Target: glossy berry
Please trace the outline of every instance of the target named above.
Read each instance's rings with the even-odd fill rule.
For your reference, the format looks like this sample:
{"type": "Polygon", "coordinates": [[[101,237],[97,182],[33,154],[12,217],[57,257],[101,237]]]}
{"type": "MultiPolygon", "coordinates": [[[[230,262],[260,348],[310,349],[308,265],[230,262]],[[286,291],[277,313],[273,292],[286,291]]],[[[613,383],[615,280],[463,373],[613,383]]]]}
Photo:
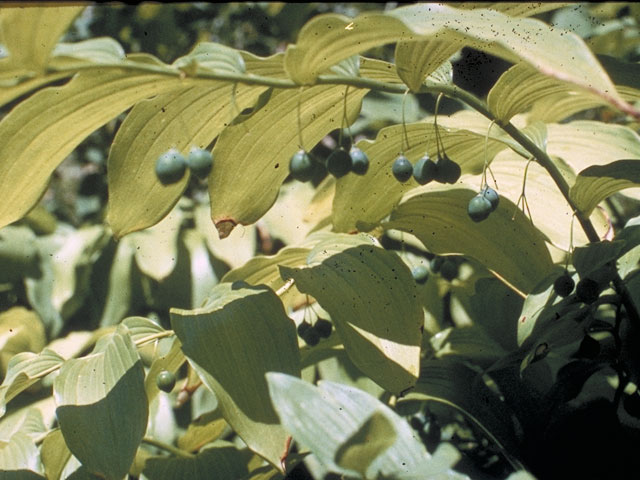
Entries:
{"type": "Polygon", "coordinates": [[[492,211],[492,207],[490,201],[481,194],[478,194],[471,199],[468,205],[467,212],[469,217],[475,222],[479,222],[485,220],[489,216],[492,211]]]}
{"type": "Polygon", "coordinates": [[[487,186],[486,185],[480,193],[483,197],[488,200],[491,204],[492,211],[496,210],[499,204],[499,196],[497,192],[493,189],[487,186]]]}
{"type": "Polygon", "coordinates": [[[310,329],[305,330],[303,334],[301,336],[303,340],[304,340],[306,344],[312,347],[318,344],[320,340],[320,336],[316,329],[312,328],[308,328],[310,329]]]}
{"type": "Polygon", "coordinates": [[[424,284],[428,280],[429,272],[426,266],[422,265],[418,265],[412,269],[412,276],[416,283],[420,284],[424,284]]]}
{"type": "Polygon", "coordinates": [[[207,150],[195,147],[190,150],[186,160],[188,166],[196,176],[203,179],[207,177],[211,171],[213,163],[213,155],[207,150]]]}
{"type": "Polygon", "coordinates": [[[413,172],[413,176],[417,183],[424,185],[430,182],[435,179],[437,172],[437,166],[435,162],[434,163],[426,153],[424,156],[420,158],[414,167],[413,172]]]}
{"type": "Polygon", "coordinates": [[[298,325],[297,330],[297,334],[302,338],[306,331],[312,327],[310,323],[305,320],[304,320],[298,325]]]}
{"type": "Polygon", "coordinates": [[[456,262],[450,259],[446,259],[443,263],[440,269],[440,275],[444,278],[449,282],[457,278],[459,272],[459,268],[456,262]]]}
{"type": "Polygon", "coordinates": [[[571,276],[565,270],[564,274],[557,278],[554,282],[553,286],[555,293],[561,297],[566,297],[571,294],[575,286],[575,283],[571,276]]]}
{"type": "Polygon", "coordinates": [[[411,163],[405,155],[399,155],[395,160],[392,166],[392,172],[394,176],[399,182],[404,183],[408,181],[411,177],[413,173],[413,167],[411,163]]]}
{"type": "Polygon", "coordinates": [[[314,171],[314,164],[307,152],[301,149],[292,156],[289,167],[292,177],[298,181],[305,182],[312,178],[314,171]]]}
{"type": "Polygon", "coordinates": [[[441,267],[445,260],[444,257],[440,257],[436,256],[430,261],[430,269],[433,273],[437,273],[440,271],[441,267]]]}
{"type": "Polygon", "coordinates": [[[176,378],[175,374],[166,370],[162,370],[164,371],[159,372],[156,378],[156,383],[158,388],[163,391],[168,393],[172,391],[174,387],[176,382],[176,378]]]}
{"type": "Polygon", "coordinates": [[[347,174],[351,169],[352,160],[350,154],[343,149],[344,148],[340,148],[331,153],[327,160],[327,169],[335,178],[339,178],[347,174]]]}
{"type": "Polygon", "coordinates": [[[321,338],[327,338],[331,335],[332,331],[332,325],[331,321],[322,318],[318,318],[313,328],[321,338]]]}
{"type": "Polygon", "coordinates": [[[360,149],[356,147],[352,147],[350,150],[349,155],[351,159],[351,170],[358,175],[364,175],[367,173],[369,166],[369,160],[366,154],[360,149]]]}
{"type": "Polygon", "coordinates": [[[451,160],[446,154],[442,154],[444,155],[438,157],[437,166],[437,171],[436,175],[435,180],[440,183],[454,184],[458,181],[461,175],[461,169],[459,165],[451,160]]]}
{"type": "Polygon", "coordinates": [[[599,288],[598,283],[593,280],[589,278],[584,278],[579,281],[576,287],[576,296],[578,300],[585,303],[590,304],[594,302],[598,299],[599,295],[599,288]]]}
{"type": "Polygon", "coordinates": [[[178,182],[184,175],[186,171],[186,161],[183,155],[176,149],[171,149],[159,156],[156,162],[155,171],[158,178],[163,185],[168,185],[178,182]]]}

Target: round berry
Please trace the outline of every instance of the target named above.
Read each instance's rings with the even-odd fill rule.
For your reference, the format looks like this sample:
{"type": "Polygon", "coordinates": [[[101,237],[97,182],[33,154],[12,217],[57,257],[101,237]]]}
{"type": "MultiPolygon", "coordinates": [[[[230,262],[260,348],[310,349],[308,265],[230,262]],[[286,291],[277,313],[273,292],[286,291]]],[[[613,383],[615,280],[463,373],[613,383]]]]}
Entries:
{"type": "Polygon", "coordinates": [[[437,170],[435,180],[440,183],[454,184],[458,181],[461,175],[461,169],[459,165],[453,161],[445,154],[438,157],[437,166],[437,170]]]}
{"type": "Polygon", "coordinates": [[[585,303],[590,304],[594,302],[598,299],[599,295],[599,288],[598,283],[593,280],[589,278],[584,278],[579,281],[576,287],[576,296],[578,300],[585,303]]]}
{"type": "Polygon", "coordinates": [[[395,160],[392,166],[392,172],[394,176],[399,182],[404,183],[408,181],[411,177],[413,173],[413,167],[411,163],[405,155],[399,155],[395,160]]]}
{"type": "Polygon", "coordinates": [[[440,275],[444,278],[449,282],[457,278],[459,272],[459,268],[456,262],[450,259],[446,259],[443,263],[440,269],[440,275]]]}
{"type": "Polygon", "coordinates": [[[555,293],[561,297],[566,297],[571,294],[575,286],[575,283],[571,276],[565,270],[564,274],[557,278],[554,282],[553,286],[555,293]]]}
{"type": "Polygon", "coordinates": [[[186,169],[186,161],[183,155],[176,149],[171,149],[159,156],[156,162],[155,171],[158,178],[163,185],[168,185],[178,182],[184,176],[186,169]]]}
{"type": "Polygon", "coordinates": [[[497,192],[493,189],[487,186],[486,185],[482,191],[481,190],[481,195],[491,203],[492,212],[496,210],[499,204],[499,196],[497,192]]]}
{"type": "Polygon", "coordinates": [[[213,155],[207,150],[195,147],[193,147],[190,151],[186,161],[188,166],[195,175],[203,179],[207,177],[211,171],[213,163],[213,155]]]}
{"type": "Polygon", "coordinates": [[[310,323],[305,320],[304,320],[298,325],[297,329],[297,333],[302,339],[307,330],[309,330],[312,326],[310,323]]]}
{"type": "Polygon", "coordinates": [[[350,154],[343,149],[344,148],[340,148],[331,153],[327,160],[327,169],[335,178],[339,178],[347,174],[351,169],[352,160],[350,154]]]}
{"type": "Polygon", "coordinates": [[[356,147],[352,147],[350,150],[349,155],[351,159],[351,170],[358,175],[364,175],[367,173],[369,166],[369,160],[366,154],[360,149],[356,147]]]}
{"type": "Polygon", "coordinates": [[[327,338],[331,335],[332,331],[332,324],[328,319],[318,318],[314,326],[313,327],[317,333],[321,338],[327,338]]]}
{"type": "Polygon", "coordinates": [[[168,393],[172,391],[174,387],[176,382],[176,378],[175,374],[166,370],[162,370],[164,371],[159,372],[156,378],[156,383],[158,388],[163,391],[168,393]]]}
{"type": "Polygon", "coordinates": [[[289,167],[292,177],[298,181],[305,182],[312,178],[314,171],[314,167],[313,162],[307,152],[301,149],[292,156],[289,167]]]}
{"type": "Polygon", "coordinates": [[[478,194],[471,199],[468,205],[467,211],[470,218],[475,222],[479,222],[485,220],[489,216],[492,211],[492,207],[490,201],[483,196],[482,194],[478,194]]]}
{"type": "Polygon", "coordinates": [[[320,336],[318,332],[314,328],[310,328],[306,330],[305,331],[301,337],[305,342],[308,345],[312,347],[318,344],[320,340],[320,336]]]}
{"type": "Polygon", "coordinates": [[[430,261],[430,269],[433,273],[437,273],[440,271],[441,267],[445,260],[444,257],[440,257],[436,256],[430,261]]]}
{"type": "Polygon", "coordinates": [[[412,269],[412,276],[416,283],[420,284],[424,284],[427,280],[429,275],[429,271],[426,266],[422,265],[418,265],[412,269]]]}
{"type": "Polygon", "coordinates": [[[424,185],[430,182],[435,179],[437,172],[437,167],[436,163],[432,161],[428,154],[426,154],[420,158],[414,167],[413,172],[413,176],[417,183],[424,185]]]}

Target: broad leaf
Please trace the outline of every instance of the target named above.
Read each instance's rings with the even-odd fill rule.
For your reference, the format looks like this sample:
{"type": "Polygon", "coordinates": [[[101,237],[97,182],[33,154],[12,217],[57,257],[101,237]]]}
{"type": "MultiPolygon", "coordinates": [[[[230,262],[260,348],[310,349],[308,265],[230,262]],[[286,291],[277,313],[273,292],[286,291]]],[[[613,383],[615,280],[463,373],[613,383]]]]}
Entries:
{"type": "Polygon", "coordinates": [[[51,173],[78,144],[92,132],[140,100],[180,87],[181,81],[174,76],[149,73],[97,68],[93,70],[80,73],[64,86],[43,89],[18,105],[0,123],[0,142],[4,145],[0,155],[0,190],[5,194],[5,200],[0,207],[0,227],[10,223],[22,217],[37,203],[45,189],[51,173]]]}
{"type": "Polygon", "coordinates": [[[365,13],[352,20],[340,15],[330,14],[319,16],[306,24],[300,32],[297,44],[289,47],[286,54],[285,64],[290,77],[299,84],[313,84],[323,70],[350,56],[390,42],[422,40],[436,38],[465,44],[499,56],[511,61],[524,60],[546,75],[562,79],[593,91],[610,102],[630,108],[617,93],[611,81],[592,53],[580,38],[572,33],[555,29],[537,20],[524,18],[514,18],[493,10],[461,10],[442,4],[420,4],[400,8],[384,13],[365,13]]]}
{"type": "Polygon", "coordinates": [[[144,388],[144,369],[134,345],[125,327],[120,327],[112,334],[101,337],[92,353],[86,357],[69,360],[64,364],[54,383],[54,396],[57,404],[56,415],[66,443],[69,449],[88,470],[107,479],[120,480],[129,470],[147,426],[148,406],[144,388]]]}
{"type": "Polygon", "coordinates": [[[0,373],[4,374],[7,370],[11,359],[14,355],[23,352],[37,352],[43,349],[46,343],[46,337],[43,325],[36,312],[27,309],[24,307],[20,306],[18,307],[12,307],[0,314],[0,373]]]}
{"type": "Polygon", "coordinates": [[[316,245],[307,258],[308,267],[297,268],[279,267],[283,278],[293,278],[299,291],[313,296],[331,316],[332,320],[350,358],[359,369],[382,387],[397,394],[413,385],[418,375],[422,334],[420,328],[423,322],[422,310],[416,299],[415,284],[409,270],[398,256],[379,247],[373,238],[362,235],[356,236],[335,233],[316,245]]]}
{"type": "Polygon", "coordinates": [[[467,360],[473,364],[479,365],[486,368],[506,355],[506,350],[483,330],[480,326],[473,325],[471,326],[451,327],[443,330],[431,337],[430,342],[435,352],[434,354],[436,358],[444,358],[451,357],[460,360],[467,360]]]}
{"type": "Polygon", "coordinates": [[[72,455],[67,447],[60,429],[55,429],[45,437],[41,449],[41,457],[47,479],[59,479],[65,467],[69,461],[72,455]]]}
{"type": "Polygon", "coordinates": [[[46,349],[39,354],[27,352],[20,353],[14,356],[9,363],[5,378],[0,386],[0,416],[4,415],[6,408],[6,403],[40,379],[59,368],[63,364],[64,359],[51,350],[46,349]]]}
{"type": "MultiPolygon", "coordinates": [[[[463,42],[455,39],[449,40],[439,40],[434,38],[426,40],[409,42],[399,42],[396,47],[395,54],[396,63],[399,75],[402,79],[413,92],[417,92],[430,74],[434,73],[440,67],[455,53],[464,46],[463,42]]],[[[449,77],[449,82],[444,83],[451,83],[451,77],[449,77]]]]}
{"type": "Polygon", "coordinates": [[[144,342],[148,339],[157,338],[157,336],[165,331],[159,324],[145,317],[129,317],[123,320],[122,323],[127,329],[131,338],[134,343],[140,343],[144,342]]]}
{"type": "Polygon", "coordinates": [[[593,121],[582,120],[564,124],[548,124],[548,147],[547,151],[550,155],[559,157],[566,161],[574,170],[579,172],[593,165],[604,165],[622,159],[640,159],[640,136],[633,130],[626,126],[593,121]]]}
{"type": "Polygon", "coordinates": [[[571,188],[570,195],[579,210],[586,214],[590,214],[599,203],[618,191],[628,188],[636,187],[640,187],[640,159],[633,159],[629,160],[619,160],[606,165],[595,165],[582,170],[578,175],[574,184],[571,188]]]}
{"type": "Polygon", "coordinates": [[[0,447],[0,471],[3,477],[30,480],[44,479],[40,462],[40,457],[38,449],[34,441],[25,434],[18,432],[12,436],[8,444],[0,447]]]}
{"type": "MultiPolygon", "coordinates": [[[[286,90],[275,90],[266,106],[240,124],[226,128],[219,137],[213,152],[215,159],[214,166],[208,182],[211,202],[211,215],[221,238],[227,237],[235,225],[255,223],[276,201],[280,186],[288,175],[290,158],[301,147],[298,132],[298,121],[300,122],[303,147],[309,150],[329,132],[340,127],[343,114],[345,86],[317,86],[293,93],[286,90]],[[253,191],[254,195],[246,196],[245,191],[253,191]],[[300,118],[298,118],[298,106],[300,106],[300,118]]],[[[359,112],[361,100],[368,90],[351,88],[347,100],[347,123],[351,124],[359,112]]]]}
{"type": "Polygon", "coordinates": [[[20,432],[30,437],[35,440],[48,430],[44,423],[42,412],[37,408],[31,406],[27,406],[15,411],[10,415],[4,418],[0,422],[0,442],[8,442],[15,433],[20,432]]]}
{"type": "Polygon", "coordinates": [[[501,199],[499,206],[485,221],[476,223],[472,221],[467,214],[467,205],[476,192],[465,187],[453,186],[434,186],[428,185],[412,191],[394,210],[389,221],[383,225],[387,228],[398,229],[412,234],[419,238],[430,251],[437,254],[460,254],[472,257],[481,263],[509,285],[521,292],[530,292],[540,280],[554,267],[543,236],[517,208],[514,204],[506,199],[501,199]]]}
{"type": "Polygon", "coordinates": [[[223,480],[236,480],[244,477],[249,473],[248,464],[251,458],[251,452],[247,450],[240,450],[230,442],[218,442],[205,448],[192,459],[169,457],[152,457],[146,460],[143,472],[146,478],[150,480],[179,480],[187,478],[195,480],[206,480],[210,479],[223,480]]]}
{"type": "Polygon", "coordinates": [[[186,432],[178,439],[177,443],[179,448],[191,452],[200,450],[205,445],[218,439],[224,433],[227,428],[227,423],[221,416],[220,412],[218,410],[201,415],[192,421],[189,425],[186,432]]]}
{"type": "Polygon", "coordinates": [[[273,291],[263,286],[252,287],[244,282],[218,284],[214,289],[209,299],[202,308],[191,310],[171,309],[172,326],[181,342],[183,351],[200,376],[206,386],[215,393],[224,418],[252,450],[258,453],[278,467],[286,436],[268,399],[268,391],[264,374],[272,370],[295,375],[300,375],[300,361],[294,323],[287,317],[282,304],[273,291]]]}
{"type": "Polygon", "coordinates": [[[42,274],[41,259],[39,255],[36,237],[30,228],[23,226],[8,226],[0,230],[0,261],[2,265],[0,272],[0,282],[6,283],[18,281],[25,277],[39,278],[42,274]]]}
{"type": "Polygon", "coordinates": [[[455,408],[474,424],[489,438],[498,445],[511,464],[518,467],[519,463],[516,459],[518,452],[517,439],[515,435],[514,425],[507,406],[499,400],[497,395],[487,387],[481,375],[461,363],[445,359],[427,361],[422,368],[419,380],[414,391],[410,392],[402,401],[425,400],[435,401],[455,408]]]}
{"type": "Polygon", "coordinates": [[[186,360],[181,348],[182,346],[179,340],[174,336],[171,346],[166,354],[155,358],[145,378],[145,393],[150,404],[157,395],[158,395],[159,391],[156,380],[158,374],[162,371],[166,370],[173,373],[177,373],[186,360]]]}
{"type": "Polygon", "coordinates": [[[430,457],[415,433],[406,422],[384,404],[363,391],[336,383],[323,381],[316,387],[299,379],[286,375],[270,372],[267,376],[271,398],[284,426],[292,435],[294,439],[311,450],[324,466],[336,473],[343,474],[354,473],[337,464],[336,460],[345,460],[343,455],[357,444],[358,432],[368,428],[373,428],[373,416],[385,418],[387,425],[377,425],[385,430],[394,429],[396,437],[391,446],[383,449],[383,444],[368,452],[370,456],[361,458],[360,469],[366,469],[365,478],[402,478],[402,473],[410,472],[413,468],[430,457]]]}

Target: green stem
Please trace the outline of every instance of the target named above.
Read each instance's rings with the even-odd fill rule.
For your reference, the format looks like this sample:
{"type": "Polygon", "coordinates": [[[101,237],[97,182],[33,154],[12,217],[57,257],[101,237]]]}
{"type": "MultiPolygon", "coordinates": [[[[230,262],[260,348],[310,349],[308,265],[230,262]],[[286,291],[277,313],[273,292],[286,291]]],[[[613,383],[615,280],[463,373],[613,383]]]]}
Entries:
{"type": "Polygon", "coordinates": [[[187,459],[195,459],[196,455],[163,442],[158,440],[151,437],[143,437],[142,442],[156,447],[171,453],[179,457],[187,459]]]}

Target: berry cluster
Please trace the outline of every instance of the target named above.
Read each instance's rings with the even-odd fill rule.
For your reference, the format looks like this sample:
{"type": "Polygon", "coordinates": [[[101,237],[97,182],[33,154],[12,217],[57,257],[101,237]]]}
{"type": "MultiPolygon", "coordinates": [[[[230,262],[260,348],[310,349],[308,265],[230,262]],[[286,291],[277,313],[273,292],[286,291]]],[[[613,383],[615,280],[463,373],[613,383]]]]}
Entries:
{"type": "Polygon", "coordinates": [[[438,273],[446,280],[450,282],[457,278],[459,274],[459,265],[454,257],[440,257],[436,256],[431,260],[430,264],[430,268],[433,273],[438,273]]]}
{"type": "Polygon", "coordinates": [[[485,220],[491,213],[497,209],[499,202],[499,196],[495,190],[487,186],[485,186],[480,193],[479,193],[470,200],[467,211],[470,218],[475,222],[479,222],[485,220]]]}
{"type": "Polygon", "coordinates": [[[418,160],[414,167],[405,155],[402,154],[397,157],[392,165],[392,172],[394,176],[399,182],[404,183],[408,181],[412,175],[418,184],[425,185],[434,180],[439,183],[448,184],[453,184],[457,182],[461,175],[461,171],[460,166],[443,153],[442,155],[438,154],[435,162],[426,154],[418,160]]]}
{"type": "MultiPolygon", "coordinates": [[[[358,175],[365,175],[369,167],[369,160],[366,154],[360,149],[354,146],[347,152],[342,146],[336,150],[327,158],[326,165],[327,170],[336,178],[340,178],[352,171],[358,175]]],[[[292,177],[297,180],[304,182],[309,181],[313,176],[315,168],[315,162],[309,154],[305,150],[301,149],[291,157],[289,168],[292,177]]]]}
{"type": "Polygon", "coordinates": [[[566,271],[554,281],[553,288],[557,295],[564,298],[568,296],[573,292],[575,286],[576,295],[576,299],[581,302],[588,304],[595,302],[598,298],[602,289],[601,288],[598,282],[588,277],[581,279],[576,285],[573,279],[567,271],[566,271]]]}
{"type": "Polygon", "coordinates": [[[332,324],[328,319],[318,318],[313,325],[304,320],[297,326],[297,335],[304,340],[307,345],[314,346],[318,344],[321,339],[330,337],[332,330],[332,324]]]}
{"type": "Polygon", "coordinates": [[[163,185],[167,185],[175,183],[182,179],[186,171],[187,167],[198,177],[203,179],[207,177],[212,169],[213,159],[211,152],[197,147],[193,147],[186,159],[175,147],[169,150],[159,156],[156,162],[155,169],[156,175],[163,185]]]}

